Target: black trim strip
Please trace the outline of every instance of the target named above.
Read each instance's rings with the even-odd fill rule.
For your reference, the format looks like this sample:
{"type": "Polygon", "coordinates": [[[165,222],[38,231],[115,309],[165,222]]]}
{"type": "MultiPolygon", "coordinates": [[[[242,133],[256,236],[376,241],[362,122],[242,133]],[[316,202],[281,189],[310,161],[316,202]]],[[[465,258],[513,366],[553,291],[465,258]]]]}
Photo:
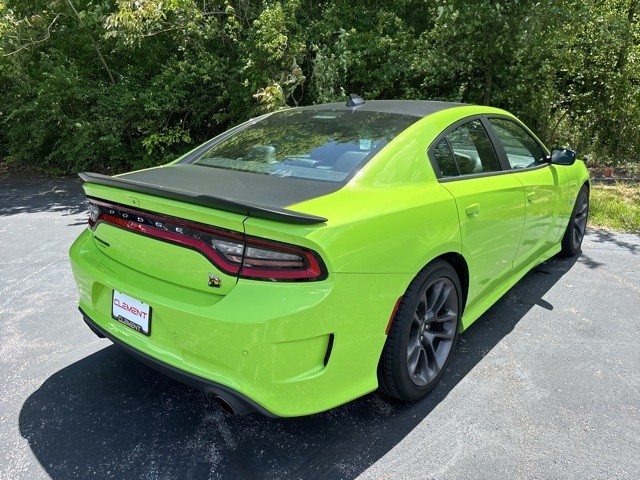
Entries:
{"type": "Polygon", "coordinates": [[[87,326],[100,338],[107,338],[134,358],[152,368],[167,376],[204,392],[208,395],[220,396],[233,408],[235,413],[241,415],[256,412],[271,418],[280,418],[248,397],[226,386],[198,376],[172,366],[156,359],[130,346],[109,333],[95,322],[85,313],[81,307],[78,308],[87,326]]]}
{"type": "Polygon", "coordinates": [[[185,202],[196,205],[214,208],[247,216],[295,224],[315,224],[327,222],[327,218],[292,211],[275,207],[267,207],[246,203],[242,203],[222,197],[196,194],[164,187],[158,187],[130,180],[89,172],[85,172],[77,174],[85,182],[137,192],[185,202]]]}
{"type": "Polygon", "coordinates": [[[437,182],[444,183],[448,183],[454,181],[461,181],[474,179],[495,176],[510,174],[517,174],[522,172],[526,172],[548,167],[549,165],[548,163],[544,163],[535,166],[526,168],[495,171],[461,175],[461,176],[439,178],[437,182]]]}

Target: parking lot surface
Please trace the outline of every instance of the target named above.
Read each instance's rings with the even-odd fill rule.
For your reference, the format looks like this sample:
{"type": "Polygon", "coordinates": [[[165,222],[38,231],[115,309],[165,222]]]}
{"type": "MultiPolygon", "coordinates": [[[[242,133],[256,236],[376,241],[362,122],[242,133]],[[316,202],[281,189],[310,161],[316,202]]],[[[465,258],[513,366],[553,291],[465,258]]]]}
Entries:
{"type": "Polygon", "coordinates": [[[72,240],[85,228],[87,216],[79,179],[0,178],[0,479],[82,479],[267,478],[462,479],[473,478],[640,479],[640,236],[589,230],[579,259],[552,259],[533,270],[463,334],[444,380],[425,401],[412,405],[391,405],[373,394],[333,410],[306,418],[270,420],[254,414],[242,417],[227,416],[201,394],[142,365],[104,339],[98,339],[84,324],[76,308],[77,295],[66,254],[72,240]]]}

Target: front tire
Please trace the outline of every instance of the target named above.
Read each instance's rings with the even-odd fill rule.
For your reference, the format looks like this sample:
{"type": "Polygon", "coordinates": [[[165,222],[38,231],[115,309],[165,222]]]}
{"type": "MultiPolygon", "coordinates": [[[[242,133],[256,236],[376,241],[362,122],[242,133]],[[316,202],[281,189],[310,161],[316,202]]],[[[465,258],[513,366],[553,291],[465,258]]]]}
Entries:
{"type": "Polygon", "coordinates": [[[561,243],[561,255],[567,257],[573,257],[581,251],[581,245],[585,234],[589,210],[589,192],[587,186],[583,185],[578,194],[576,200],[569,222],[561,243]]]}
{"type": "Polygon", "coordinates": [[[447,366],[456,343],[462,309],[460,284],[457,274],[450,264],[442,260],[436,260],[425,267],[411,283],[401,302],[394,318],[381,356],[378,373],[380,390],[386,395],[398,400],[410,402],[422,399],[437,385],[447,366]]]}

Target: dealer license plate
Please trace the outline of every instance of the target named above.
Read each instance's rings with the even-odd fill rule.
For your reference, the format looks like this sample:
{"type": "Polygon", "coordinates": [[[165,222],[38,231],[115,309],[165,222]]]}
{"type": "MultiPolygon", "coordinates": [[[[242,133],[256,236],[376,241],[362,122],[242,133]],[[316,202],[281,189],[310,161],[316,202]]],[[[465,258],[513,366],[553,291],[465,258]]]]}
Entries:
{"type": "Polygon", "coordinates": [[[112,317],[119,322],[147,336],[150,336],[151,309],[149,305],[115,290],[113,291],[112,312],[112,317]]]}

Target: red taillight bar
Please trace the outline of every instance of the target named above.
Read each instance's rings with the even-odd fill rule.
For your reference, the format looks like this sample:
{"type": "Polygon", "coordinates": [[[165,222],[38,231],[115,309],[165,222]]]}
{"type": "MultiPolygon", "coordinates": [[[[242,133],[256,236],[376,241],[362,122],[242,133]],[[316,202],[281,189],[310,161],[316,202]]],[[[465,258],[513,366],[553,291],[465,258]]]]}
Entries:
{"type": "Polygon", "coordinates": [[[90,229],[95,230],[100,223],[107,223],[143,235],[195,250],[203,255],[214,265],[226,274],[252,279],[280,281],[312,281],[323,280],[327,275],[325,266],[318,254],[306,248],[257,237],[246,236],[242,233],[220,229],[207,225],[127,207],[90,198],[92,212],[89,221],[90,229]],[[240,261],[231,261],[232,255],[227,256],[202,239],[203,233],[214,243],[221,240],[238,244],[244,253],[240,261]],[[264,251],[298,256],[302,261],[302,267],[290,266],[286,263],[297,263],[293,261],[264,258],[248,258],[248,248],[252,248],[264,251]]]}
{"type": "Polygon", "coordinates": [[[229,262],[214,249],[206,243],[200,240],[141,224],[134,221],[124,219],[106,214],[100,214],[94,228],[98,225],[103,222],[122,227],[144,235],[162,240],[196,250],[203,255],[212,263],[225,273],[232,275],[237,275],[240,270],[240,265],[235,265],[229,262]]]}

